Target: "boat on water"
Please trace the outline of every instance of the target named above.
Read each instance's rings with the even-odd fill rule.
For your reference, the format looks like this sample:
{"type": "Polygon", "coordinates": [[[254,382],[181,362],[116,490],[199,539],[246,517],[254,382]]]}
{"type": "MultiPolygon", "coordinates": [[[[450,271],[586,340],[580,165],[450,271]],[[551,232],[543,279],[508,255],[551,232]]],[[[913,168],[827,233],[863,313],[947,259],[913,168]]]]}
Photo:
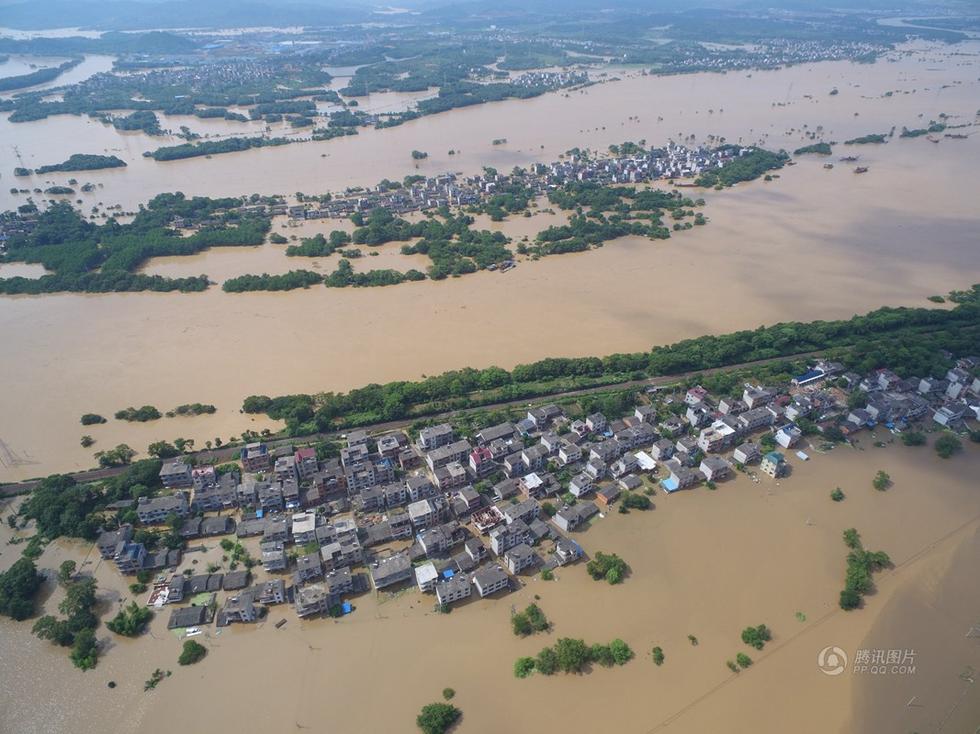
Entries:
{"type": "Polygon", "coordinates": [[[825,163],[827,164],[824,164],[823,168],[827,170],[831,170],[834,168],[834,164],[830,163],[825,163]]]}
{"type": "Polygon", "coordinates": [[[197,627],[190,627],[185,629],[185,637],[191,637],[199,635],[203,633],[203,630],[197,627]]]}
{"type": "Polygon", "coordinates": [[[856,162],[859,158],[859,156],[849,155],[851,156],[845,156],[840,158],[839,161],[842,162],[856,162]]]}
{"type": "Polygon", "coordinates": [[[869,169],[866,167],[859,167],[855,168],[854,173],[859,174],[866,173],[869,169]]]}

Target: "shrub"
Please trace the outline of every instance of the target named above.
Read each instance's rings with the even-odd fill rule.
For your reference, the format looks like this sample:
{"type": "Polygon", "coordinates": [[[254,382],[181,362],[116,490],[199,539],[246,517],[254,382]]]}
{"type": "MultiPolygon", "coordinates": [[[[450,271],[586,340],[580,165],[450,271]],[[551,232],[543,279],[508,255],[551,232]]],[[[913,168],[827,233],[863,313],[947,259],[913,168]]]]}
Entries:
{"type": "Polygon", "coordinates": [[[622,640],[617,638],[609,644],[609,648],[612,654],[614,660],[617,665],[623,665],[631,660],[634,656],[632,649],[622,640]]]}
{"type": "Polygon", "coordinates": [[[535,662],[534,658],[528,657],[521,657],[514,663],[514,675],[518,678],[525,678],[532,674],[535,668],[535,662]]]}
{"type": "Polygon", "coordinates": [[[771,633],[765,624],[761,624],[756,627],[748,627],[743,630],[741,634],[741,638],[744,643],[760,650],[764,648],[765,642],[771,640],[771,633]]]}
{"type": "Polygon", "coordinates": [[[541,650],[535,660],[535,668],[544,675],[551,675],[559,669],[557,655],[552,648],[546,647],[541,650]]]}
{"type": "Polygon", "coordinates": [[[455,689],[447,687],[443,689],[442,695],[445,700],[451,700],[455,695],[455,689]]]}
{"type": "Polygon", "coordinates": [[[96,638],[93,630],[89,628],[85,628],[75,634],[70,657],[74,665],[78,668],[84,671],[90,670],[96,666],[98,658],[98,651],[96,638]]]}
{"type": "Polygon", "coordinates": [[[188,640],[184,642],[182,651],[178,659],[178,663],[183,666],[194,664],[203,659],[207,654],[207,648],[193,640],[188,640]]]}
{"type": "Polygon", "coordinates": [[[122,636],[135,637],[141,634],[153,616],[153,611],[139,605],[135,602],[131,602],[112,619],[105,624],[109,630],[122,636]]]}
{"type": "Polygon", "coordinates": [[[622,502],[622,506],[630,509],[649,510],[652,504],[648,496],[641,494],[631,492],[627,492],[623,494],[622,502]]]}
{"type": "Polygon", "coordinates": [[[461,717],[461,711],[453,705],[444,703],[433,703],[423,707],[416,720],[417,726],[426,734],[443,734],[461,717]]]}
{"type": "Polygon", "coordinates": [[[861,601],[861,596],[857,591],[850,589],[845,589],[840,592],[839,605],[845,611],[853,610],[859,606],[861,601]]]}
{"type": "Polygon", "coordinates": [[[882,470],[879,470],[876,474],[872,482],[875,489],[879,491],[885,491],[891,484],[890,476],[882,470]]]}
{"type": "Polygon", "coordinates": [[[80,421],[82,425],[92,425],[103,424],[107,422],[107,419],[98,414],[90,413],[82,414],[80,421]]]}
{"type": "Polygon", "coordinates": [[[937,454],[942,458],[947,459],[951,457],[962,449],[962,445],[959,439],[951,433],[944,433],[934,442],[934,448],[937,454]]]}
{"type": "Polygon", "coordinates": [[[657,666],[661,666],[665,659],[665,657],[661,647],[657,646],[652,649],[652,657],[653,661],[657,666]]]}
{"type": "Polygon", "coordinates": [[[926,442],[926,435],[920,431],[906,431],[901,434],[901,439],[904,445],[909,446],[923,446],[926,442]]]}
{"type": "Polygon", "coordinates": [[[743,653],[738,653],[736,656],[736,661],[737,665],[744,669],[752,665],[752,661],[753,662],[749,656],[743,653]]]}
{"type": "Polygon", "coordinates": [[[830,495],[831,499],[835,502],[840,502],[845,499],[845,495],[839,487],[832,491],[830,495]]]}
{"type": "Polygon", "coordinates": [[[594,558],[587,563],[587,571],[594,580],[600,580],[605,579],[611,584],[616,584],[620,583],[628,567],[625,561],[615,554],[606,554],[602,552],[597,552],[594,558]]]}

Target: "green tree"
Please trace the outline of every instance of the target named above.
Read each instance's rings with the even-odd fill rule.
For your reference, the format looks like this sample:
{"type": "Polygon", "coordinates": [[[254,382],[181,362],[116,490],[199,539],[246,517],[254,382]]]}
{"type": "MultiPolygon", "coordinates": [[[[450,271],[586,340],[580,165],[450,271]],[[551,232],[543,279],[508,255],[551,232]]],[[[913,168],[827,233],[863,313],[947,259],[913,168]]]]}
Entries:
{"type": "Polygon", "coordinates": [[[514,663],[514,675],[518,678],[525,678],[532,674],[535,668],[535,662],[534,658],[528,657],[521,657],[514,663]]]}
{"type": "Polygon", "coordinates": [[[70,655],[71,660],[75,666],[84,671],[90,670],[96,666],[98,658],[98,648],[97,643],[93,629],[87,628],[78,632],[75,636],[70,655]]]}
{"type": "Polygon", "coordinates": [[[580,672],[591,662],[591,656],[590,649],[583,640],[570,638],[559,638],[554,646],[554,650],[557,658],[558,668],[565,673],[580,672]]]}
{"type": "Polygon", "coordinates": [[[845,589],[840,592],[839,605],[845,611],[853,610],[859,606],[861,602],[861,595],[856,590],[850,589],[845,589]]]}
{"type": "Polygon", "coordinates": [[[559,669],[558,659],[555,650],[550,647],[545,647],[539,653],[535,660],[535,668],[544,675],[551,675],[559,669]]]}
{"type": "Polygon", "coordinates": [[[109,630],[117,634],[128,637],[135,637],[142,633],[153,616],[153,612],[145,607],[140,606],[135,602],[131,602],[112,619],[105,624],[109,630]]]}
{"type": "Polygon", "coordinates": [[[586,570],[594,580],[600,580],[604,579],[611,584],[616,584],[621,582],[628,568],[625,561],[615,554],[608,554],[598,551],[595,555],[587,564],[586,570]]]}
{"type": "Polygon", "coordinates": [[[426,734],[443,734],[447,731],[460,719],[462,712],[455,706],[445,703],[432,703],[423,707],[416,720],[417,726],[426,734]]]}
{"type": "Polygon", "coordinates": [[[879,470],[876,474],[872,482],[875,489],[879,491],[884,491],[890,486],[891,482],[890,476],[882,470],[879,470]]]}
{"type": "Polygon", "coordinates": [[[514,613],[511,618],[512,626],[514,634],[520,636],[526,636],[531,634],[533,630],[529,619],[525,613],[514,613]]]}
{"type": "Polygon", "coordinates": [[[845,545],[849,548],[853,549],[857,549],[861,547],[861,543],[860,536],[857,530],[853,528],[850,528],[843,531],[843,537],[845,545]]]}
{"type": "Polygon", "coordinates": [[[177,447],[170,443],[165,441],[157,441],[152,443],[148,446],[147,453],[152,456],[162,459],[170,458],[178,456],[181,452],[177,447]]]}
{"type": "Polygon", "coordinates": [[[652,657],[653,661],[657,666],[661,666],[665,660],[665,656],[661,647],[655,646],[652,650],[652,657]]]}
{"type": "Polygon", "coordinates": [[[186,640],[178,659],[178,663],[183,666],[194,664],[203,659],[207,654],[207,648],[193,640],[186,640]]]}
{"type": "Polygon", "coordinates": [[[65,585],[71,581],[75,573],[76,573],[77,565],[75,561],[70,559],[62,562],[58,571],[58,580],[60,584],[65,585]]]}
{"type": "Polygon", "coordinates": [[[923,446],[926,442],[926,435],[920,431],[906,431],[901,434],[901,439],[904,445],[909,446],[923,446]]]}
{"type": "Polygon", "coordinates": [[[736,655],[736,661],[737,665],[744,669],[752,665],[752,660],[749,656],[741,652],[736,655]]]}
{"type": "Polygon", "coordinates": [[[590,649],[590,656],[592,662],[605,667],[612,667],[616,662],[609,645],[604,645],[600,643],[594,643],[590,649]]]}
{"type": "Polygon", "coordinates": [[[630,647],[623,641],[617,638],[608,645],[614,660],[617,665],[623,665],[634,657],[634,654],[630,647]]]}
{"type": "Polygon", "coordinates": [[[958,438],[953,434],[945,431],[934,443],[934,448],[936,452],[941,458],[946,459],[950,458],[962,449],[962,444],[958,438]]]}
{"type": "Polygon", "coordinates": [[[830,495],[831,499],[835,502],[842,502],[845,498],[845,493],[838,487],[832,491],[830,495]]]}
{"type": "Polygon", "coordinates": [[[762,649],[767,641],[771,640],[771,633],[765,624],[761,624],[755,627],[748,627],[743,630],[741,634],[741,638],[744,643],[760,650],[762,649]]]}

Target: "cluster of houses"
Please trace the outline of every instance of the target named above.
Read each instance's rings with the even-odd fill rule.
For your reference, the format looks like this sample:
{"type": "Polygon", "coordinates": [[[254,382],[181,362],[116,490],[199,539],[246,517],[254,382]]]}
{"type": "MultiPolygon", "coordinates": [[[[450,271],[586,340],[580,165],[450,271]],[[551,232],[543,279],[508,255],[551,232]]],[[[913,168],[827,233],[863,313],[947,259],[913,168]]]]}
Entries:
{"type": "Polygon", "coordinates": [[[749,149],[691,147],[670,142],[666,147],[649,149],[628,155],[598,158],[577,154],[549,164],[534,164],[517,176],[494,172],[464,177],[449,173],[423,179],[399,188],[392,188],[387,184],[336,195],[326,202],[309,202],[292,205],[252,205],[248,210],[273,215],[287,214],[292,219],[344,218],[356,213],[384,207],[397,215],[444,206],[458,207],[476,204],[514,183],[521,183],[532,195],[541,196],[572,181],[591,181],[602,184],[619,184],[642,183],[662,179],[692,177],[712,168],[719,168],[737,156],[744,155],[749,149]]]}
{"type": "MultiPolygon", "coordinates": [[[[701,385],[668,396],[650,388],[649,399],[627,415],[611,419],[599,412],[573,419],[556,404],[531,407],[521,419],[483,427],[464,437],[448,422],[422,428],[414,439],[400,430],[373,436],[361,429],[346,434],[338,455],[319,457],[314,449],[251,443],[240,450],[240,470],[217,471],[213,466],[193,466],[182,457],[166,461],[159,474],[167,493],[140,499],[134,508],[140,525],[153,527],[181,518],[180,534],[187,539],[231,536],[259,544],[253,563],[267,578],[250,586],[251,572],[161,576],[151,592],[150,604],[174,604],[171,627],[257,621],[264,606],[292,603],[298,617],[345,613],[355,594],[414,586],[445,607],[474,596],[489,597],[515,587],[519,576],[576,562],[583,553],[573,534],[632,492],[672,494],[706,482],[717,483],[754,464],[764,476],[782,478],[788,466],[784,452],[796,448],[807,430],[836,427],[847,435],[880,424],[897,431],[930,414],[936,423],[955,429],[980,416],[980,379],[973,377],[980,361],[966,357],[942,379],[903,380],[887,369],[863,377],[825,360],[780,388],[746,383],[740,397],[713,398],[701,385]],[[230,592],[218,608],[215,593],[230,592]],[[847,408],[859,401],[868,407],[847,408]]],[[[181,551],[149,552],[133,538],[133,527],[123,526],[98,538],[99,552],[124,574],[177,568],[181,551]]]]}
{"type": "Polygon", "coordinates": [[[977,420],[980,415],[980,378],[974,376],[980,363],[974,356],[961,359],[940,378],[931,377],[902,379],[891,370],[883,369],[870,376],[846,375],[847,385],[863,392],[867,395],[866,406],[849,411],[843,428],[847,434],[880,424],[890,428],[900,428],[929,415],[934,423],[954,431],[964,431],[969,420],[977,420]]]}

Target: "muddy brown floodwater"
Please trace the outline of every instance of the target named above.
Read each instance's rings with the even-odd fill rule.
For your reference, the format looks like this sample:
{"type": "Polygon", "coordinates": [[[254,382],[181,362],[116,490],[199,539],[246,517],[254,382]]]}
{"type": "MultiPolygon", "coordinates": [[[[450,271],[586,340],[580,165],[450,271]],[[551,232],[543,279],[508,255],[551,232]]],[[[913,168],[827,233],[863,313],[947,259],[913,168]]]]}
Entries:
{"type": "MultiPolygon", "coordinates": [[[[630,576],[619,587],[591,581],[582,564],[558,570],[555,582],[522,576],[523,589],[498,599],[468,602],[447,615],[432,612],[432,598],[410,589],[396,596],[354,598],[355,612],[342,620],[298,621],[291,609],[273,608],[264,623],[198,637],[211,651],[203,662],[186,670],[175,665],[181,642],[166,630],[166,612],[157,616],[147,636],[125,641],[100,628],[106,651],[94,672],[74,671],[64,651],[30,637],[29,622],[0,624],[2,715],[7,730],[18,733],[224,731],[412,731],[416,711],[451,686],[464,716],[461,732],[614,731],[627,733],[728,731],[853,733],[873,731],[938,731],[937,720],[976,724],[980,702],[957,676],[965,665],[980,670],[980,649],[963,637],[976,615],[975,568],[980,559],[980,495],[975,491],[980,449],[972,444],[952,460],[940,460],[930,448],[875,447],[866,433],[856,449],[839,448],[825,455],[811,449],[808,463],[791,456],[792,476],[777,481],[739,476],[711,491],[703,487],[668,497],[657,493],[653,511],[609,514],[573,536],[588,552],[616,552],[630,563],[630,576]],[[622,637],[638,656],[624,667],[575,676],[513,678],[512,663],[564,635],[605,642],[622,637]],[[912,676],[866,680],[855,674],[828,677],[817,667],[817,652],[832,644],[853,656],[861,647],[915,648],[919,670],[912,676]],[[867,548],[886,551],[896,565],[876,577],[877,588],[859,611],[845,613],[836,606],[847,554],[840,534],[847,527],[857,527],[867,548]],[[510,633],[509,612],[536,600],[554,624],[551,632],[519,640],[510,633]],[[745,647],[738,637],[743,627],[763,623],[773,630],[773,640],[760,653],[745,647]],[[736,676],[728,672],[724,661],[747,651],[756,664],[736,676]],[[888,472],[895,482],[887,492],[874,491],[870,481],[879,468],[888,472]],[[915,719],[894,718],[913,694],[924,707],[915,719]],[[141,685],[157,667],[174,673],[146,694],[141,685]],[[651,662],[651,647],[660,645],[667,659],[661,668],[651,662]],[[828,495],[838,485],[847,499],[835,504],[828,495]]],[[[59,541],[48,548],[38,564],[51,569],[70,556],[98,578],[107,615],[130,596],[119,576],[86,544],[59,541]]],[[[206,540],[207,554],[188,554],[184,567],[198,569],[221,558],[216,542],[206,540]]],[[[0,569],[14,562],[19,548],[3,545],[0,569]]],[[[3,524],[0,542],[12,534],[3,524]]]]}
{"type": "MultiPolygon", "coordinates": [[[[414,378],[464,366],[511,365],[552,355],[598,355],[786,320],[843,318],[884,305],[928,305],[925,297],[980,281],[980,214],[975,195],[980,179],[980,138],[970,126],[966,140],[898,139],[881,146],[836,146],[832,171],[820,157],[804,156],[769,183],[759,180],[721,192],[703,191],[709,224],[660,242],[624,237],[596,251],[525,262],[506,274],[485,272],[457,279],[369,289],[313,289],[283,293],[224,294],[218,287],[199,294],[56,295],[0,298],[0,438],[5,444],[0,482],[92,466],[92,451],[125,442],[142,452],[154,440],[223,438],[272,424],[238,413],[244,395],[347,389],[374,381],[414,378]],[[109,415],[129,405],[153,404],[165,411],[186,402],[214,403],[216,415],[134,425],[115,422],[83,429],[77,418],[86,411],[109,415]],[[871,171],[861,176],[836,158],[854,152],[871,171]],[[91,450],[78,445],[83,432],[98,441],[91,450]]],[[[807,142],[804,131],[821,128],[828,141],[922,125],[946,113],[950,124],[975,124],[980,88],[980,41],[954,47],[914,46],[875,64],[823,63],[765,72],[651,77],[632,72],[579,92],[473,107],[342,140],[158,165],[140,156],[155,143],[141,135],[122,135],[84,118],[62,117],[16,126],[0,120],[0,169],[16,166],[9,140],[31,161],[61,159],[91,139],[94,152],[122,146],[130,168],[81,176],[105,184],[90,199],[131,207],[162,190],[211,195],[333,190],[416,172],[467,171],[549,160],[575,145],[599,148],[628,139],[657,144],[693,134],[702,142],[709,134],[791,150],[807,142]],[[415,167],[407,154],[412,149],[429,150],[430,158],[415,167]]],[[[277,245],[149,261],[145,271],[170,275],[207,273],[217,280],[247,272],[280,272],[300,266],[332,271],[337,257],[298,262],[277,245]]],[[[402,256],[395,244],[357,261],[355,267],[421,267],[425,259],[402,256]]],[[[556,220],[543,213],[495,225],[520,239],[556,220]]],[[[287,234],[307,234],[334,226],[326,221],[291,229],[278,219],[274,226],[287,234]]],[[[39,269],[14,265],[2,273],[38,275],[39,269]]]]}

